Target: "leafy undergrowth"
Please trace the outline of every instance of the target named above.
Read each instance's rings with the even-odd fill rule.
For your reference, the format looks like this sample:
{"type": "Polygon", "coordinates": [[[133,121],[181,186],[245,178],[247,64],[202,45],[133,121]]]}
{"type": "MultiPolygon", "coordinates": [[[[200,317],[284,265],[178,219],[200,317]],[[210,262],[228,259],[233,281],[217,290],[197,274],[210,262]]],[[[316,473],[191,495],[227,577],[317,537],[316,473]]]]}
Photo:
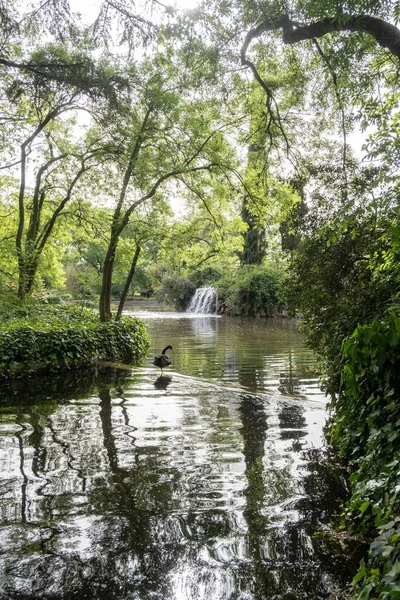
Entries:
{"type": "Polygon", "coordinates": [[[119,322],[100,323],[95,312],[83,307],[69,306],[50,306],[32,305],[0,311],[0,378],[7,378],[39,371],[49,372],[61,369],[90,364],[98,359],[133,364],[137,364],[146,356],[148,345],[148,337],[143,323],[138,319],[131,317],[126,317],[119,322]]]}
{"type": "Polygon", "coordinates": [[[333,416],[330,428],[330,439],[353,469],[350,479],[352,495],[348,513],[358,531],[372,538],[367,561],[362,563],[354,579],[355,597],[359,600],[369,600],[400,599],[400,351],[400,318],[397,312],[393,312],[384,319],[374,320],[368,324],[358,326],[351,337],[344,341],[342,347],[342,383],[340,392],[332,402],[333,416]]]}

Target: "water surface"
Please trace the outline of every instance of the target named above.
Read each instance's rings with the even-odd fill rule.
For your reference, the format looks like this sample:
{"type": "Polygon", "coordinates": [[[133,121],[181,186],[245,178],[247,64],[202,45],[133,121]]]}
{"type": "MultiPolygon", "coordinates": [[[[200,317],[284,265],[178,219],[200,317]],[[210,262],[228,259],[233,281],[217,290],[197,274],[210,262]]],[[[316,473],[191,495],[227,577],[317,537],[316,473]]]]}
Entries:
{"type": "Polygon", "coordinates": [[[263,320],[248,320],[154,312],[142,314],[151,337],[151,352],[144,366],[129,371],[102,369],[32,380],[1,389],[0,430],[0,471],[2,480],[0,502],[0,599],[32,598],[147,600],[264,600],[339,599],[358,561],[357,548],[331,541],[320,533],[337,513],[346,489],[343,474],[324,448],[322,429],[326,418],[325,400],[313,375],[314,361],[294,323],[263,320]],[[167,344],[173,345],[172,364],[162,377],[150,360],[167,344]]]}

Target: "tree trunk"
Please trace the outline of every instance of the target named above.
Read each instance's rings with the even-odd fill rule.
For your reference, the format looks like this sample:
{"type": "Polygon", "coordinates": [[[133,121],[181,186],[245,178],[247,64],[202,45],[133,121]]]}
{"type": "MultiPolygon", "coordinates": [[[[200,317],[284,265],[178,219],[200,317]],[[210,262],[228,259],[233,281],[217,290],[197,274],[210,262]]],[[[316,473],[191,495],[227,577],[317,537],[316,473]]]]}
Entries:
{"type": "Polygon", "coordinates": [[[111,309],[111,293],[113,269],[115,259],[115,255],[119,237],[119,232],[112,232],[111,237],[104,264],[101,290],[99,304],[100,321],[105,322],[111,320],[112,316],[111,309]]]}
{"type": "Polygon", "coordinates": [[[26,154],[25,145],[22,143],[21,150],[21,174],[19,195],[18,204],[18,228],[16,236],[16,246],[18,262],[19,281],[18,284],[18,298],[24,301],[25,299],[25,260],[23,246],[22,242],[25,222],[25,206],[24,201],[26,177],[26,154]]]}
{"type": "Polygon", "coordinates": [[[137,245],[134,256],[132,260],[131,266],[125,284],[120,300],[115,320],[118,321],[121,317],[124,306],[129,289],[133,278],[140,253],[141,247],[137,245]]]}
{"type": "Polygon", "coordinates": [[[34,283],[38,267],[39,259],[38,257],[36,258],[31,258],[25,261],[25,288],[24,290],[27,297],[29,297],[32,293],[34,283]]]}
{"type": "MultiPolygon", "coordinates": [[[[265,186],[263,180],[264,176],[262,171],[266,168],[267,158],[267,153],[265,149],[267,136],[266,129],[263,122],[264,118],[263,111],[253,105],[250,122],[250,143],[248,147],[248,153],[245,178],[249,177],[251,179],[255,177],[260,181],[260,187],[252,188],[251,191],[254,194],[265,196],[266,192],[265,186]]],[[[252,213],[252,197],[247,190],[243,199],[241,214],[243,221],[247,224],[248,229],[244,234],[244,244],[243,251],[240,256],[241,265],[261,265],[267,248],[266,231],[262,223],[252,213]]],[[[255,90],[253,90],[253,97],[255,97],[255,90]]]]}

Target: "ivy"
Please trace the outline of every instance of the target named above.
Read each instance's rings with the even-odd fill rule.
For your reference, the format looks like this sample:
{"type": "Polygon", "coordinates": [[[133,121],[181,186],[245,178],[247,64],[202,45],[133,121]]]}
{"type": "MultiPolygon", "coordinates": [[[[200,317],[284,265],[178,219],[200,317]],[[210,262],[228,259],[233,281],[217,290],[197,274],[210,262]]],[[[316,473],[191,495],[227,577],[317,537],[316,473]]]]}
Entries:
{"type": "Polygon", "coordinates": [[[105,360],[135,364],[140,362],[146,355],[149,343],[147,333],[143,324],[138,318],[126,317],[118,322],[100,323],[92,311],[85,309],[48,307],[44,308],[30,307],[31,308],[18,309],[6,320],[5,315],[0,316],[0,378],[7,378],[23,374],[29,374],[38,370],[49,372],[65,368],[87,365],[99,360],[105,360]],[[25,314],[21,316],[21,309],[25,314]]]}
{"type": "Polygon", "coordinates": [[[352,493],[348,514],[359,531],[367,535],[373,534],[374,538],[370,546],[368,563],[361,563],[359,571],[353,581],[358,600],[400,598],[400,402],[400,321],[399,310],[392,310],[385,318],[372,320],[369,324],[359,325],[350,337],[343,341],[341,350],[342,358],[341,384],[339,393],[335,396],[331,407],[334,411],[329,433],[330,439],[353,469],[350,478],[352,493]]]}

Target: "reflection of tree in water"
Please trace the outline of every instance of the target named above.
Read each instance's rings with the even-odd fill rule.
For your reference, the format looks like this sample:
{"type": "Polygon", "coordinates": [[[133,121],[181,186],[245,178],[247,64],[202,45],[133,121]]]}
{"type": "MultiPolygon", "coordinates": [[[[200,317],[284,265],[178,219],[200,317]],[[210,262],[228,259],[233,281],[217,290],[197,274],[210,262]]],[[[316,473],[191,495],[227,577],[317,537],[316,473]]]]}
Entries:
{"type": "Polygon", "coordinates": [[[257,390],[263,387],[265,372],[264,357],[260,354],[251,355],[251,366],[249,366],[249,362],[246,358],[246,353],[242,351],[237,357],[236,359],[238,363],[238,375],[239,383],[245,388],[252,390],[257,390]]]}
{"type": "Polygon", "coordinates": [[[285,395],[300,395],[301,391],[300,386],[300,378],[296,367],[293,363],[293,358],[291,349],[289,351],[288,362],[288,366],[286,371],[280,373],[278,390],[285,395]]]}
{"type": "MultiPolygon", "coordinates": [[[[151,506],[147,512],[137,512],[137,491],[152,479],[152,466],[147,473],[144,462],[140,473],[132,473],[118,467],[118,455],[112,423],[111,390],[116,384],[122,391],[124,379],[119,373],[109,371],[101,374],[88,372],[83,378],[79,372],[69,377],[53,377],[50,386],[45,386],[48,380],[42,379],[18,386],[13,385],[9,409],[20,428],[13,434],[18,444],[16,451],[19,456],[19,477],[10,482],[10,494],[3,498],[3,506],[8,502],[9,508],[5,515],[6,522],[14,527],[9,530],[10,551],[0,566],[8,571],[7,577],[0,577],[10,598],[50,598],[61,593],[63,598],[120,598],[121,589],[138,576],[148,576],[155,589],[162,589],[163,583],[157,563],[168,559],[164,548],[158,549],[151,506]],[[83,426],[79,420],[61,421],[52,417],[58,412],[60,403],[54,402],[59,393],[64,403],[81,396],[85,398],[94,393],[99,383],[102,388],[99,393],[103,443],[108,460],[110,473],[102,472],[98,478],[93,478],[91,489],[85,496],[85,479],[81,467],[90,457],[82,453],[87,447],[77,442],[83,426]],[[85,540],[85,529],[81,530],[79,523],[80,515],[84,515],[90,542],[90,555],[81,554],[79,547],[85,540]],[[34,386],[37,392],[35,406],[30,406],[30,391],[34,386]],[[151,569],[147,564],[149,555],[155,550],[151,569]],[[138,565],[132,566],[134,560],[142,563],[142,568],[138,565]],[[81,510],[80,499],[86,499],[81,510]],[[121,518],[108,515],[121,513],[121,518]],[[75,485],[81,481],[80,492],[75,485]],[[81,455],[77,455],[77,448],[81,449],[81,455]],[[18,505],[20,513],[14,512],[18,505]],[[96,517],[99,513],[107,516],[96,517]],[[131,570],[134,575],[125,572],[131,570]]],[[[156,496],[158,506],[165,506],[167,490],[158,485],[156,496]]]]}
{"type": "MultiPolygon", "coordinates": [[[[252,397],[244,397],[240,408],[247,480],[245,517],[248,529],[249,552],[253,565],[253,582],[248,585],[256,600],[276,599],[295,600],[302,598],[327,598],[330,592],[335,592],[335,598],[341,598],[340,585],[355,569],[361,554],[356,554],[355,560],[351,560],[349,549],[329,543],[322,537],[313,538],[315,531],[335,515],[345,492],[344,481],[336,466],[327,458],[321,464],[311,450],[303,453],[304,465],[307,470],[303,479],[305,492],[300,499],[290,489],[289,470],[279,484],[286,486],[286,491],[281,490],[281,498],[293,498],[291,507],[299,514],[295,521],[287,521],[284,525],[274,523],[268,500],[270,493],[269,486],[277,485],[276,475],[264,467],[267,436],[267,419],[262,401],[252,397]]],[[[305,427],[304,409],[295,405],[283,405],[279,415],[280,427],[288,430],[282,439],[297,439],[298,430],[305,427]]]]}
{"type": "MultiPolygon", "coordinates": [[[[197,560],[198,552],[214,539],[231,532],[234,525],[227,515],[219,511],[181,512],[182,491],[189,492],[189,505],[198,505],[197,495],[205,492],[210,465],[206,463],[196,470],[196,488],[185,480],[185,471],[174,467],[168,447],[144,444],[140,447],[135,445],[134,424],[129,423],[131,413],[125,406],[123,379],[116,378],[118,403],[113,404],[114,386],[112,377],[102,381],[98,392],[99,404],[98,411],[93,396],[96,386],[87,390],[86,397],[93,395],[89,404],[72,405],[57,408],[57,403],[49,403],[47,416],[38,404],[38,416],[33,418],[32,413],[37,407],[30,407],[30,415],[25,418],[32,420],[31,446],[24,449],[28,464],[33,447],[35,474],[40,480],[37,489],[26,477],[21,484],[31,488],[31,499],[35,494],[36,513],[29,523],[37,533],[34,542],[28,529],[17,529],[23,522],[18,514],[15,530],[20,540],[20,550],[11,553],[7,558],[9,596],[14,598],[21,581],[25,582],[22,598],[107,599],[135,598],[142,600],[158,597],[173,598],[169,575],[174,573],[183,556],[185,565],[197,560]],[[98,455],[97,464],[92,454],[98,455]]],[[[217,421],[221,421],[221,435],[229,416],[228,411],[219,405],[217,421]]],[[[78,388],[72,398],[79,398],[80,392],[78,388]]],[[[28,504],[28,497],[25,493],[25,508],[28,504]]]]}
{"type": "MultiPolygon", "coordinates": [[[[51,399],[33,407],[19,397],[10,410],[24,428],[13,437],[24,474],[15,476],[14,517],[8,520],[10,535],[8,556],[0,559],[0,569],[4,564],[10,569],[5,580],[7,599],[60,598],[67,600],[144,600],[175,597],[172,578],[177,573],[185,583],[189,598],[196,598],[196,584],[211,592],[208,597],[237,598],[240,590],[252,592],[253,599],[326,598],[327,584],[320,581],[332,572],[332,581],[341,563],[323,543],[309,537],[321,521],[329,518],[329,480],[335,475],[313,455],[304,453],[304,464],[311,466],[304,479],[304,496],[293,501],[300,516],[298,522],[274,523],[268,502],[277,504],[294,493],[290,467],[274,465],[274,448],[264,454],[276,431],[267,430],[266,404],[258,398],[242,396],[240,407],[242,441],[238,435],[236,403],[230,394],[216,401],[206,395],[200,402],[202,420],[192,407],[185,413],[181,433],[205,426],[196,436],[170,447],[165,439],[160,445],[146,438],[146,428],[138,433],[131,414],[138,414],[124,397],[125,377],[132,388],[131,375],[108,372],[97,385],[97,379],[84,381],[69,397],[74,400],[92,395],[90,401],[64,406],[53,401],[54,396],[42,385],[42,395],[51,399]],[[243,446],[247,481],[245,517],[246,525],[242,523],[240,509],[215,504],[227,490],[218,476],[230,473],[220,456],[223,451],[240,452],[243,446]],[[242,533],[247,525],[247,553],[243,561],[242,533]],[[228,587],[213,588],[220,573],[228,587]],[[21,485],[24,493],[24,518],[21,514],[21,485]]],[[[305,425],[303,412],[298,406],[286,404],[278,415],[282,433],[294,433],[305,425]]],[[[242,471],[237,471],[239,488],[227,488],[234,503],[242,489],[242,471]]],[[[60,383],[60,396],[64,400],[69,384],[60,383]]],[[[159,427],[156,434],[163,436],[163,428],[159,427]]]]}
{"type": "Polygon", "coordinates": [[[281,429],[280,436],[282,440],[293,440],[291,449],[295,452],[299,452],[303,446],[302,440],[307,434],[307,430],[306,428],[307,424],[304,415],[304,408],[302,405],[288,404],[283,404],[278,416],[280,429],[281,429]]]}
{"type": "Polygon", "coordinates": [[[268,384],[276,386],[275,381],[279,378],[279,384],[277,388],[281,394],[289,396],[302,396],[301,389],[301,375],[295,357],[290,348],[287,356],[284,354],[280,354],[274,357],[274,361],[266,362],[264,355],[260,353],[254,354],[250,348],[248,353],[242,350],[235,359],[239,366],[239,381],[242,386],[250,390],[259,390],[268,384]]]}
{"type": "Polygon", "coordinates": [[[254,572],[253,580],[251,584],[252,592],[256,600],[261,600],[269,598],[283,598],[293,600],[298,599],[297,595],[291,596],[288,591],[295,588],[296,581],[294,577],[290,577],[291,572],[299,562],[297,533],[297,528],[285,530],[281,527],[274,527],[269,516],[266,495],[271,496],[271,490],[266,486],[277,487],[276,493],[281,497],[290,497],[290,474],[285,467],[279,472],[266,473],[263,460],[265,453],[265,443],[267,439],[267,418],[263,401],[255,397],[244,396],[240,409],[242,421],[243,449],[246,465],[246,476],[248,484],[245,494],[246,498],[246,507],[244,514],[248,529],[249,551],[252,560],[254,572]],[[291,560],[290,572],[285,569],[285,562],[291,560]],[[282,540],[283,530],[285,534],[282,540]]]}
{"type": "Polygon", "coordinates": [[[269,520],[262,513],[264,503],[265,491],[263,457],[264,457],[267,425],[267,419],[262,401],[256,397],[244,396],[241,402],[240,411],[242,423],[243,449],[246,466],[246,476],[248,483],[245,493],[246,501],[246,507],[244,513],[248,528],[249,552],[252,559],[255,572],[254,589],[257,598],[261,598],[263,593],[271,587],[272,582],[268,581],[270,575],[263,562],[261,553],[262,539],[269,520]]]}
{"type": "MultiPolygon", "coordinates": [[[[47,457],[47,449],[43,441],[45,428],[51,428],[51,416],[57,409],[60,404],[66,404],[71,398],[86,397],[91,392],[99,380],[109,379],[109,372],[100,373],[96,368],[79,370],[66,374],[53,374],[51,378],[40,376],[32,377],[28,379],[16,379],[8,383],[1,383],[0,392],[3,397],[7,399],[6,404],[7,408],[3,409],[3,414],[12,413],[16,424],[21,429],[15,432],[15,436],[18,442],[19,462],[19,469],[21,477],[20,497],[14,499],[20,506],[22,524],[30,520],[28,512],[42,503],[37,497],[33,506],[28,494],[33,479],[26,474],[31,470],[34,477],[40,479],[45,469],[47,457]]],[[[43,483],[36,491],[36,495],[42,496],[46,483],[43,483]]],[[[63,453],[68,456],[68,446],[63,443],[63,453]]],[[[54,443],[60,443],[53,431],[54,443]]],[[[68,457],[68,462],[73,463],[73,457],[68,457]]]]}
{"type": "Polygon", "coordinates": [[[343,592],[343,583],[347,580],[349,584],[358,567],[360,561],[367,552],[367,545],[354,540],[338,540],[333,536],[320,534],[322,526],[335,522],[342,510],[343,502],[348,498],[348,491],[345,472],[335,461],[335,457],[326,450],[320,449],[310,449],[303,452],[303,457],[307,471],[304,478],[304,484],[305,496],[296,504],[301,516],[300,526],[313,540],[314,570],[316,575],[320,582],[316,587],[308,586],[309,594],[319,590],[323,591],[329,586],[330,591],[337,593],[337,598],[348,598],[343,592]],[[325,578],[325,587],[321,584],[325,578]]]}
{"type": "MultiPolygon", "coordinates": [[[[181,534],[179,524],[177,536],[168,514],[175,490],[180,478],[179,471],[168,468],[168,477],[163,482],[159,475],[160,470],[159,458],[153,447],[150,454],[143,449],[135,449],[136,459],[134,465],[129,468],[118,467],[118,451],[112,423],[112,402],[110,389],[102,389],[100,393],[100,414],[104,445],[107,453],[111,474],[110,478],[90,494],[90,504],[96,513],[118,515],[118,536],[115,535],[115,519],[111,519],[109,525],[105,517],[102,524],[103,528],[100,543],[102,547],[101,556],[108,556],[106,572],[98,571],[98,567],[92,568],[89,578],[95,586],[98,581],[109,590],[118,583],[116,589],[120,595],[122,590],[128,591],[133,582],[139,598],[150,597],[152,593],[161,593],[167,597],[171,592],[166,575],[175,567],[182,551],[181,534]],[[133,570],[130,574],[120,567],[125,564],[126,568],[133,570]],[[169,520],[171,537],[168,539],[169,520]]],[[[87,585],[88,573],[85,566],[86,573],[84,578],[87,585]]],[[[114,597],[109,593],[108,598],[114,597]]]]}

